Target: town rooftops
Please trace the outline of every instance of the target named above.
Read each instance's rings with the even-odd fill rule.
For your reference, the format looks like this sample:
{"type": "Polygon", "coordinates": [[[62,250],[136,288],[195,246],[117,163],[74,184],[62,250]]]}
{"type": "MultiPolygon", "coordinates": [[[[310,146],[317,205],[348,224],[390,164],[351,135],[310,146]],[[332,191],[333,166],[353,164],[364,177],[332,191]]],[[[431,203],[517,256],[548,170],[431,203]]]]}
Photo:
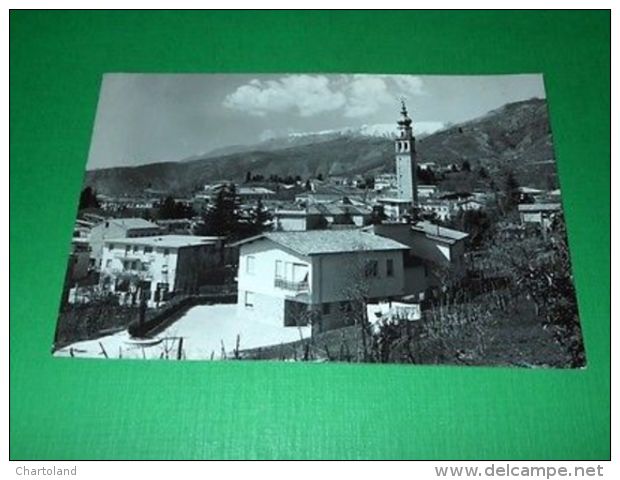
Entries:
{"type": "Polygon", "coordinates": [[[106,220],[107,222],[115,224],[123,228],[128,229],[157,229],[160,227],[156,224],[141,218],[111,218],[106,220]]]}
{"type": "Polygon", "coordinates": [[[362,205],[342,204],[326,203],[328,204],[312,204],[304,208],[282,208],[276,209],[275,213],[277,216],[288,217],[301,217],[317,215],[333,216],[346,215],[356,216],[363,215],[369,215],[373,211],[370,207],[362,205]]]}
{"type": "Polygon", "coordinates": [[[394,240],[359,230],[311,230],[313,231],[270,232],[243,240],[233,245],[241,245],[255,241],[265,239],[270,240],[303,256],[339,253],[396,250],[402,250],[410,248],[394,240]]]}
{"type": "Polygon", "coordinates": [[[552,211],[557,211],[561,210],[561,203],[534,203],[532,204],[519,204],[517,209],[521,212],[531,212],[552,211]]]}
{"type": "Polygon", "coordinates": [[[189,247],[203,245],[210,245],[215,243],[219,240],[223,240],[223,237],[211,236],[207,237],[188,235],[160,235],[158,236],[148,236],[132,238],[124,238],[108,239],[104,241],[107,244],[138,245],[147,246],[169,248],[176,248],[189,247]]]}

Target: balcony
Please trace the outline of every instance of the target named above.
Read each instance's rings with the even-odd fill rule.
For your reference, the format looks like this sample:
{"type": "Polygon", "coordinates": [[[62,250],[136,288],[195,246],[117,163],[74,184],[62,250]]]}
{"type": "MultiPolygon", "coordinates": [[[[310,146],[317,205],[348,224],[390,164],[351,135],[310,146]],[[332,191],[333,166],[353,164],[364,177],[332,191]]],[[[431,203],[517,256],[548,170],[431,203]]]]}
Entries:
{"type": "Polygon", "coordinates": [[[304,292],[309,291],[309,286],[307,281],[291,281],[279,278],[276,278],[274,282],[274,287],[285,289],[290,291],[299,292],[304,292]]]}

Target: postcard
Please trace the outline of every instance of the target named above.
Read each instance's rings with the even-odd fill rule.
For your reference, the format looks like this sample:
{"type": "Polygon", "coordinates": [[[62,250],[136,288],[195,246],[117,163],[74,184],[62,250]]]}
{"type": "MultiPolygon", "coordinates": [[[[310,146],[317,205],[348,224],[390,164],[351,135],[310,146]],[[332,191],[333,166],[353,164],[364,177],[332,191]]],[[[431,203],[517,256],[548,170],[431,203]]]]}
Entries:
{"type": "Polygon", "coordinates": [[[537,74],[466,76],[350,74],[104,74],[70,250],[53,347],[57,357],[148,360],[281,361],[471,365],[578,368],[586,364],[543,78],[537,74]]]}

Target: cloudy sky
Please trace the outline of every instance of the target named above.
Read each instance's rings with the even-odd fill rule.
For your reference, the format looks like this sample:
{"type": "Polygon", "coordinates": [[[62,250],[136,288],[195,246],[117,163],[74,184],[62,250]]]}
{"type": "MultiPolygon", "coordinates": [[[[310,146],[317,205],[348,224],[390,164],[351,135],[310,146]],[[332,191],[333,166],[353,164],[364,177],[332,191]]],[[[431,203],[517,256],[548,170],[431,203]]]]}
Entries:
{"type": "Polygon", "coordinates": [[[312,132],[370,125],[394,123],[398,117],[400,97],[405,97],[414,123],[414,133],[429,133],[443,125],[472,119],[509,102],[537,97],[545,98],[542,75],[466,76],[346,75],[299,74],[287,75],[139,74],[106,74],[103,79],[88,162],[89,169],[179,160],[225,146],[257,143],[263,140],[300,132],[312,132]]]}

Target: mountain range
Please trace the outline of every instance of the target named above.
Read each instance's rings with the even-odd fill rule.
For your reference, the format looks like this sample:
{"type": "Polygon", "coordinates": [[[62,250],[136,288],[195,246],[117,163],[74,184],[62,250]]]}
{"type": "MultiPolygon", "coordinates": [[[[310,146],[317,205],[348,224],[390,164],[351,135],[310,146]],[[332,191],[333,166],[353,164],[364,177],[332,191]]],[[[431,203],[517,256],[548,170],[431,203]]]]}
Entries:
{"type": "MultiPolygon", "coordinates": [[[[248,171],[267,177],[271,175],[309,177],[335,175],[371,174],[394,171],[394,149],[389,125],[382,125],[329,131],[291,134],[285,137],[269,139],[256,145],[227,147],[179,161],[158,163],[129,167],[116,167],[86,171],[85,184],[94,188],[97,192],[114,195],[134,195],[148,188],[179,193],[188,193],[214,181],[223,179],[242,181],[248,171]]],[[[546,101],[541,99],[531,99],[505,105],[473,120],[444,127],[439,124],[427,126],[432,133],[425,134],[414,126],[417,137],[418,162],[433,162],[440,166],[461,165],[467,160],[474,172],[482,166],[491,174],[512,171],[520,183],[538,187],[547,187],[555,182],[555,164],[546,101]]],[[[396,123],[390,129],[396,131],[396,123]]]]}

